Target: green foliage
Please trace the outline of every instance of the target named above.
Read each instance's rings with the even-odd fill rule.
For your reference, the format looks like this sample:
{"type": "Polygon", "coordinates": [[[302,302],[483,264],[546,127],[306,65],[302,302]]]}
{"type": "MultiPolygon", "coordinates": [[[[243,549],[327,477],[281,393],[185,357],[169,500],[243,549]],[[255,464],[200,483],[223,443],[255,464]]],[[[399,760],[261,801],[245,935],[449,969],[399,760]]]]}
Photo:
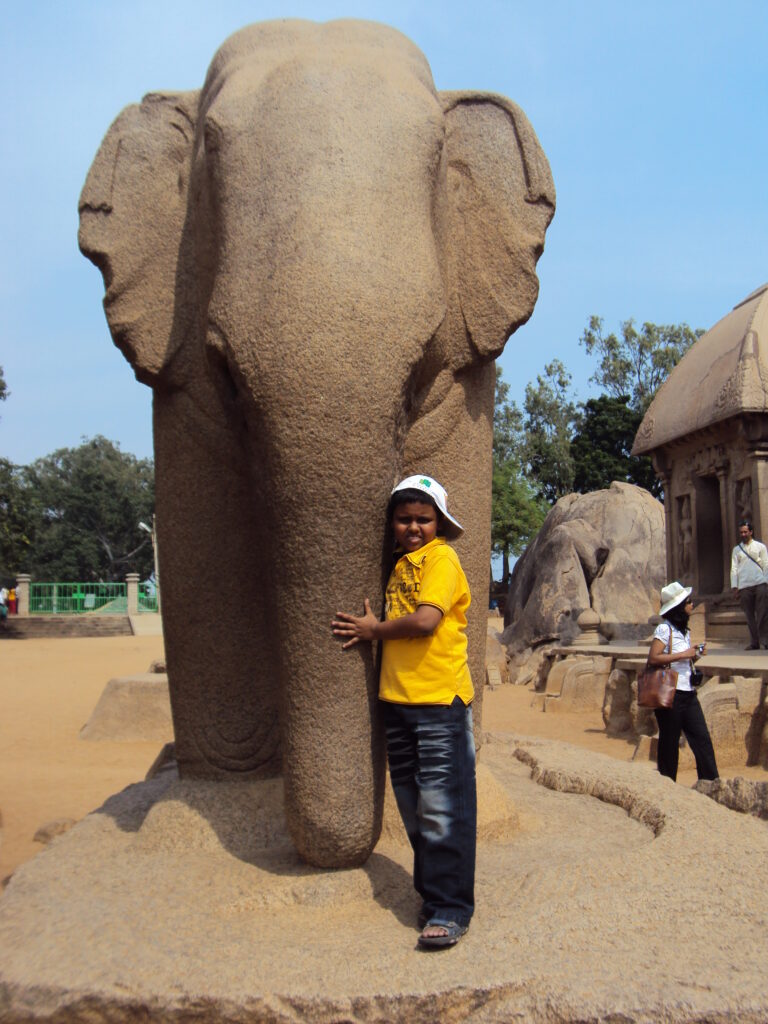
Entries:
{"type": "Polygon", "coordinates": [[[151,520],[154,504],[154,463],[120,451],[118,446],[100,435],[75,448],[59,450],[36,461],[25,470],[25,486],[39,512],[26,568],[36,580],[119,581],[131,570],[148,577],[153,568],[153,555],[149,537],[137,528],[140,520],[151,520]]]}
{"type": "Polygon", "coordinates": [[[574,490],[581,493],[608,488],[613,480],[630,482],[645,488],[658,496],[661,490],[649,457],[631,456],[631,449],[642,418],[641,413],[629,407],[629,397],[625,395],[617,397],[603,395],[585,402],[580,425],[571,443],[571,453],[574,465],[574,490]]]}
{"type": "Polygon", "coordinates": [[[25,485],[24,470],[5,459],[0,459],[0,567],[2,583],[7,586],[12,585],[18,572],[22,572],[28,564],[37,512],[33,496],[25,485]]]}
{"type": "Polygon", "coordinates": [[[661,325],[645,322],[640,331],[636,331],[633,319],[621,322],[621,337],[614,334],[603,335],[603,319],[593,314],[580,340],[590,355],[596,353],[600,361],[597,369],[590,379],[605,392],[615,398],[627,396],[630,407],[643,415],[659,387],[690,346],[704,333],[701,329],[693,330],[687,324],[661,325]]]}
{"type": "Polygon", "coordinates": [[[531,481],[538,495],[550,504],[554,504],[559,498],[573,491],[574,467],[570,446],[572,437],[579,420],[579,410],[570,393],[571,377],[559,359],[545,366],[544,376],[538,375],[536,386],[528,383],[525,394],[525,461],[531,481]]]}
{"type": "Polygon", "coordinates": [[[0,366],[0,401],[6,400],[9,394],[6,382],[4,378],[3,368],[4,367],[0,366]]]}
{"type": "Polygon", "coordinates": [[[607,488],[613,480],[632,482],[660,497],[662,492],[648,457],[632,457],[630,452],[643,417],[659,386],[702,332],[685,325],[661,325],[645,322],[639,331],[631,319],[620,324],[620,335],[604,334],[602,318],[592,315],[580,339],[589,354],[598,357],[598,367],[591,379],[602,391],[598,397],[579,404],[572,391],[571,377],[562,362],[554,359],[526,389],[523,412],[508,398],[509,389],[497,368],[496,401],[494,413],[492,545],[494,552],[503,556],[506,582],[509,553],[520,554],[540,528],[550,505],[566,494],[607,488]]]}
{"type": "Polygon", "coordinates": [[[496,368],[496,392],[494,414],[491,550],[502,556],[504,583],[509,579],[509,554],[519,555],[539,530],[548,510],[546,503],[540,499],[523,475],[525,444],[522,413],[515,403],[508,400],[509,385],[502,380],[501,369],[496,368]]]}
{"type": "Polygon", "coordinates": [[[501,554],[504,561],[503,575],[506,580],[509,573],[508,563],[509,555],[520,556],[541,527],[549,508],[522,476],[521,471],[507,464],[493,468],[492,507],[492,523],[491,540],[494,553],[501,554]]]}

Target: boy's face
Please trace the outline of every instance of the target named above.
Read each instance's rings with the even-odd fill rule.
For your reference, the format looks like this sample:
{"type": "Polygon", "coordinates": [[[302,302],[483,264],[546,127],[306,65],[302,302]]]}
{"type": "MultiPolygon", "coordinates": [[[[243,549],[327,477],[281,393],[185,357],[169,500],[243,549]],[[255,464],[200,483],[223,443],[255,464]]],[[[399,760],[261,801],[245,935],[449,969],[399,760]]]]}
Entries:
{"type": "Polygon", "coordinates": [[[408,553],[417,550],[434,539],[437,534],[438,521],[436,509],[430,503],[414,501],[398,505],[394,510],[392,516],[392,524],[396,545],[408,553]]]}

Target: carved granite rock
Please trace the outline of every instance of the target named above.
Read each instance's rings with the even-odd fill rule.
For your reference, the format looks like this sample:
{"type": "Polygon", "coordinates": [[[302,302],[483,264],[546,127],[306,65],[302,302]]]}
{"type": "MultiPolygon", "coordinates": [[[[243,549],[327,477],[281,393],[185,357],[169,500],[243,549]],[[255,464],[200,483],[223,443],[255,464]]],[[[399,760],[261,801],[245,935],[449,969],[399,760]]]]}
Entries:
{"type": "Polygon", "coordinates": [[[638,639],[650,633],[649,620],[658,610],[658,594],[665,581],[665,542],[663,506],[648,491],[630,484],[614,482],[609,489],[582,495],[574,494],[561,498],[549,514],[538,534],[514,567],[505,613],[505,628],[502,639],[512,653],[553,640],[570,641],[578,635],[578,614],[590,607],[600,616],[602,634],[612,639],[638,639]]]}
{"type": "Polygon", "coordinates": [[[287,820],[294,843],[307,861],[328,867],[362,863],[369,854],[380,829],[384,775],[372,652],[362,647],[343,653],[328,626],[338,609],[361,610],[365,595],[380,609],[385,542],[384,509],[393,485],[406,473],[429,472],[448,488],[451,508],[467,530],[457,547],[475,597],[469,628],[472,674],[481,693],[488,575],[494,361],[511,333],[531,316],[539,288],[535,270],[556,200],[547,160],[523,111],[506,98],[479,92],[438,93],[423,54],[398,31],[352,19],[322,25],[288,19],[246,27],[219,47],[200,91],[150,94],[121,113],[103,140],[80,197],[80,247],[105,276],[104,306],[113,338],[141,381],[154,388],[157,525],[168,674],[179,770],[186,779],[269,776],[284,769],[287,820]],[[215,580],[215,602],[199,596],[215,580]]]}

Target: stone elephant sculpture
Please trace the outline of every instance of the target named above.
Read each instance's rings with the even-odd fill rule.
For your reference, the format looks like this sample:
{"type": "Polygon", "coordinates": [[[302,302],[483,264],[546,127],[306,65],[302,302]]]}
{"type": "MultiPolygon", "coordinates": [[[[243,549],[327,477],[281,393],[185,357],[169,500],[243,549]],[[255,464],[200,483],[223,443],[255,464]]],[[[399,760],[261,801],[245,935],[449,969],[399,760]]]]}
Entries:
{"type": "Polygon", "coordinates": [[[221,45],[200,92],[154,93],[122,112],[106,134],[81,193],[79,247],[102,270],[109,330],[140,380],[153,388],[157,518],[165,642],[179,770],[187,778],[251,777],[284,771],[286,817],[300,856],[319,866],[344,866],[364,862],[379,835],[385,758],[377,724],[375,667],[371,651],[342,652],[329,627],[336,610],[359,608],[366,593],[380,602],[385,532],[383,513],[392,485],[408,472],[425,471],[442,481],[467,532],[457,545],[476,597],[470,635],[475,680],[481,690],[488,577],[494,358],[532,311],[539,290],[535,268],[554,209],[554,190],[547,161],[522,110],[502,97],[477,93],[436,93],[425,57],[396,30],[356,20],[319,24],[288,20],[245,27],[221,45]]]}

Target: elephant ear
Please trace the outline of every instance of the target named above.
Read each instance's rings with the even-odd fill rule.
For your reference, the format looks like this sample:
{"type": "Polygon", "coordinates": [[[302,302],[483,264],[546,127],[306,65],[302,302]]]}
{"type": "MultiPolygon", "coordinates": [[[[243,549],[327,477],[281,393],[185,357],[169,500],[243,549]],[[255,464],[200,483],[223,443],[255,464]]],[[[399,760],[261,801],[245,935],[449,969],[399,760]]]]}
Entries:
{"type": "Polygon", "coordinates": [[[446,125],[447,180],[451,281],[451,304],[461,307],[451,311],[462,316],[474,348],[484,359],[499,356],[508,337],[531,316],[538,293],[536,262],[543,251],[545,233],[555,211],[555,191],[548,161],[525,114],[515,103],[501,96],[475,92],[441,92],[446,125]]]}
{"type": "Polygon", "coordinates": [[[176,283],[181,239],[187,211],[187,197],[197,112],[198,92],[148,94],[139,105],[128,106],[109,128],[90,170],[79,201],[80,224],[79,243],[81,250],[102,272],[105,287],[104,308],[114,341],[132,365],[139,380],[154,386],[172,354],[176,303],[176,283]]]}

